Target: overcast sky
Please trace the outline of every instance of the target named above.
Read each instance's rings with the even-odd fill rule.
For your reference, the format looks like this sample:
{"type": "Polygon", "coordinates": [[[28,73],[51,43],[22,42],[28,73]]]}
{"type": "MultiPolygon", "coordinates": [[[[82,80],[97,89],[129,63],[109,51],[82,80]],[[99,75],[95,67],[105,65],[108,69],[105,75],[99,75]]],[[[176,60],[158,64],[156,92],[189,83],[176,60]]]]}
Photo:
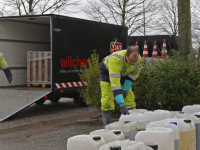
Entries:
{"type": "MultiPolygon", "coordinates": [[[[86,14],[83,12],[81,12],[81,8],[82,9],[86,6],[87,2],[87,0],[81,0],[81,4],[79,6],[71,7],[70,10],[73,10],[78,11],[80,12],[70,15],[71,16],[76,18],[80,18],[90,20],[90,18],[88,18],[86,14]]],[[[195,0],[189,0],[192,2],[190,3],[194,3],[197,1],[195,0]]],[[[161,1],[163,0],[159,0],[161,1]]]]}

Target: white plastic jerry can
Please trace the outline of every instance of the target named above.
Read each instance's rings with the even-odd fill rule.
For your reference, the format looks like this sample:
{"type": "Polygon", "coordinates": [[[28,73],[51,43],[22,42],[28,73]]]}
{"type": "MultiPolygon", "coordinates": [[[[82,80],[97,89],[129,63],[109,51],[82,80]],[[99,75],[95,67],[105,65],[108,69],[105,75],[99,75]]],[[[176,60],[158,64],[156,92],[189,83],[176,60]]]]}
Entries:
{"type": "Polygon", "coordinates": [[[177,125],[179,129],[179,136],[180,150],[196,150],[196,143],[195,130],[195,126],[192,120],[187,119],[183,118],[172,118],[168,119],[162,120],[168,122],[168,123],[172,122],[177,123],[177,125]]]}
{"type": "Polygon", "coordinates": [[[200,134],[199,131],[200,124],[200,120],[197,116],[199,115],[196,116],[192,114],[178,114],[173,117],[175,118],[183,118],[188,119],[193,121],[195,125],[195,135],[194,135],[196,138],[195,142],[194,140],[192,144],[193,146],[194,144],[193,143],[196,143],[196,149],[199,150],[200,150],[200,145],[198,141],[199,141],[200,134]]]}
{"type": "Polygon", "coordinates": [[[148,116],[149,123],[150,122],[158,121],[159,120],[158,113],[157,113],[153,111],[149,111],[142,113],[148,116]]]}
{"type": "Polygon", "coordinates": [[[147,115],[140,113],[133,113],[129,115],[121,115],[121,117],[119,119],[120,122],[128,122],[126,121],[137,122],[138,124],[138,129],[141,129],[146,128],[146,124],[149,122],[148,117],[147,115]]]}
{"type": "Polygon", "coordinates": [[[174,140],[175,150],[180,150],[179,139],[179,128],[177,127],[177,123],[173,122],[170,123],[162,121],[157,121],[155,122],[149,122],[151,123],[147,124],[147,127],[160,127],[171,128],[173,130],[174,136],[174,140]]]}
{"type": "Polygon", "coordinates": [[[172,117],[178,114],[183,113],[180,111],[169,111],[171,115],[171,118],[174,118],[172,117]]]}
{"type": "Polygon", "coordinates": [[[146,147],[144,143],[139,141],[139,142],[132,141],[128,140],[124,140],[122,141],[114,141],[106,144],[102,146],[101,146],[99,150],[146,150],[146,147]]]}
{"type": "Polygon", "coordinates": [[[140,131],[138,131],[137,135],[136,133],[136,138],[135,136],[136,141],[140,141],[143,142],[148,145],[149,143],[153,143],[157,145],[158,145],[158,149],[161,150],[173,150],[175,149],[174,142],[174,137],[173,130],[171,128],[157,127],[149,127],[151,128],[146,128],[146,130],[140,131]]]}
{"type": "Polygon", "coordinates": [[[98,135],[78,135],[76,136],[75,136],[68,138],[67,145],[67,150],[99,150],[100,147],[105,144],[105,141],[102,136],[98,135]]]}
{"type": "Polygon", "coordinates": [[[171,118],[171,113],[169,111],[165,110],[154,110],[154,113],[155,111],[158,115],[158,119],[161,120],[169,118],[171,118]]]}
{"type": "Polygon", "coordinates": [[[196,104],[192,105],[187,105],[182,108],[182,112],[186,113],[191,114],[198,112],[200,112],[200,105],[199,104],[196,104]]]}
{"type": "Polygon", "coordinates": [[[149,111],[146,109],[132,109],[134,110],[129,110],[130,115],[132,113],[143,113],[149,111]]]}
{"type": "Polygon", "coordinates": [[[125,140],[126,139],[133,140],[133,141],[135,140],[135,136],[138,130],[138,126],[137,122],[133,122],[127,121],[129,122],[116,122],[106,125],[106,129],[113,130],[111,129],[118,130],[119,130],[123,132],[125,140]]]}
{"type": "Polygon", "coordinates": [[[119,130],[113,130],[103,129],[99,129],[101,130],[97,130],[90,132],[90,135],[100,135],[104,138],[105,142],[106,143],[107,143],[118,140],[124,140],[124,136],[122,132],[119,130]]]}

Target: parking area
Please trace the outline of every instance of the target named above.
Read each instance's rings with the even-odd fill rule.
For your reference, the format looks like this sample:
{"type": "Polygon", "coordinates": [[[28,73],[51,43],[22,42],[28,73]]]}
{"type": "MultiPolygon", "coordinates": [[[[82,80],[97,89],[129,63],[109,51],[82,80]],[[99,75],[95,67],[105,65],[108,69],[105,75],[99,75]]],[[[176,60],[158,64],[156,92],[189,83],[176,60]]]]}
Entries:
{"type": "Polygon", "coordinates": [[[3,150],[62,150],[66,150],[67,139],[72,136],[82,134],[89,134],[91,131],[102,128],[102,124],[76,124],[76,121],[79,120],[92,117],[100,116],[101,112],[92,106],[86,107],[81,107],[78,105],[73,103],[73,99],[65,99],[60,99],[59,103],[54,103],[47,101],[42,105],[38,105],[34,104],[21,111],[12,117],[5,121],[0,124],[0,149],[3,150]]]}

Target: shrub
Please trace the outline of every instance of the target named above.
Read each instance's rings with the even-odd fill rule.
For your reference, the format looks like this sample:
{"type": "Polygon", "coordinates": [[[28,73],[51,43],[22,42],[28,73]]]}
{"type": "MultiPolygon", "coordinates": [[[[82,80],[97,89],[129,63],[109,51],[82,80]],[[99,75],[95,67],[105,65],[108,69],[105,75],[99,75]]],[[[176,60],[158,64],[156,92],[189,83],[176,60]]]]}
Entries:
{"type": "Polygon", "coordinates": [[[79,92],[83,98],[85,102],[86,102],[96,107],[97,108],[101,108],[101,101],[100,103],[101,97],[100,79],[99,72],[99,55],[95,53],[97,52],[95,50],[93,54],[91,54],[91,59],[88,59],[88,63],[89,67],[87,69],[84,65],[82,68],[83,71],[80,73],[79,74],[81,81],[85,81],[88,82],[87,86],[86,88],[82,88],[79,92]]]}
{"type": "Polygon", "coordinates": [[[144,66],[142,71],[136,82],[132,86],[134,94],[135,94],[138,107],[144,107],[148,109],[159,109],[157,108],[166,109],[172,109],[181,110],[182,106],[189,104],[199,103],[200,97],[200,68],[198,59],[194,53],[189,54],[187,57],[181,57],[177,51],[173,51],[173,56],[169,59],[165,59],[161,61],[154,62],[150,64],[146,63],[144,66]],[[174,108],[169,108],[169,106],[174,106],[174,108]]]}

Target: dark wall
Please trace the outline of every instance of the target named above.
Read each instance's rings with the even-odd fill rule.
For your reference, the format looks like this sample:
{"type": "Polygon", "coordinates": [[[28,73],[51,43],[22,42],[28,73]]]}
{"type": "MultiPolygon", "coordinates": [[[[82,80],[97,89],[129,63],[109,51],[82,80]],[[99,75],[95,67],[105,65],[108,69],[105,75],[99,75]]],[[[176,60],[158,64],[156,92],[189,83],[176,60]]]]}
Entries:
{"type": "Polygon", "coordinates": [[[139,51],[140,49],[140,54],[142,57],[143,51],[143,50],[145,39],[147,42],[148,49],[149,55],[149,57],[151,57],[153,49],[154,41],[158,42],[157,43],[158,54],[160,57],[161,53],[163,44],[163,39],[166,39],[166,43],[168,54],[169,55],[171,55],[171,50],[173,49],[178,50],[178,37],[170,35],[155,35],[153,36],[129,36],[128,39],[128,46],[133,45],[135,45],[136,41],[138,41],[139,51]]]}

